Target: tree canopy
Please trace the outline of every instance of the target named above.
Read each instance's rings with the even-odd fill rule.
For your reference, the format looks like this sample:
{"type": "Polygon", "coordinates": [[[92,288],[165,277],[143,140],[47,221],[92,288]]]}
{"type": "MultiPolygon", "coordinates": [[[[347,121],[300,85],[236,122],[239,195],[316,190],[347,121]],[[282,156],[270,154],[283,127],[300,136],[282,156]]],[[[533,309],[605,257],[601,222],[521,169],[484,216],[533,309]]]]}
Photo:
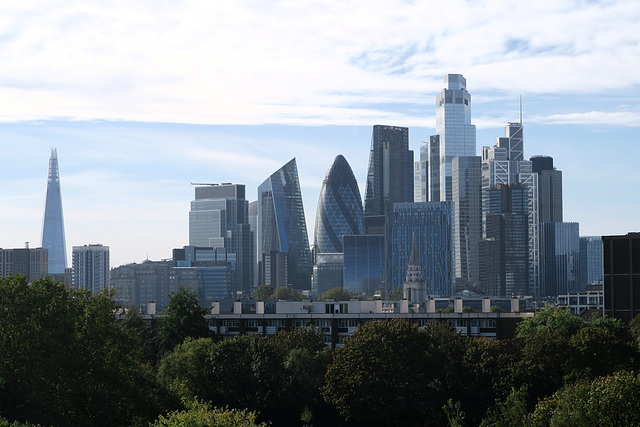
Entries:
{"type": "Polygon", "coordinates": [[[317,300],[324,301],[330,299],[337,301],[347,301],[352,298],[352,294],[349,292],[344,290],[340,287],[335,287],[326,291],[319,296],[317,300]]]}
{"type": "Polygon", "coordinates": [[[184,341],[186,337],[198,338],[212,336],[205,316],[208,310],[200,305],[198,298],[197,290],[190,290],[182,286],[175,292],[171,293],[168,306],[161,314],[167,315],[159,319],[158,335],[161,349],[166,352],[171,350],[176,346],[184,341]]]}

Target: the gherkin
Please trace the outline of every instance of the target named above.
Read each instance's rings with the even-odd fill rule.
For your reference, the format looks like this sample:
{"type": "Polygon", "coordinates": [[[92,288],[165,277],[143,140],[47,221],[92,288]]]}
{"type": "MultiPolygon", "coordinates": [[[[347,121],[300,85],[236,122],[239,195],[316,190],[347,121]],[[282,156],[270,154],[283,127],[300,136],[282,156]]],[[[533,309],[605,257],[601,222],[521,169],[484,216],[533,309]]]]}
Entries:
{"type": "Polygon", "coordinates": [[[49,164],[49,168],[45,209],[43,226],[42,243],[42,247],[48,250],[49,274],[59,274],[64,272],[67,265],[65,236],[59,175],[58,166],[57,150],[52,148],[49,164]]]}
{"type": "Polygon", "coordinates": [[[334,160],[327,173],[321,190],[316,214],[315,231],[315,245],[316,253],[343,253],[342,235],[359,235],[364,233],[362,201],[355,177],[349,164],[342,155],[338,155],[334,160]]]}

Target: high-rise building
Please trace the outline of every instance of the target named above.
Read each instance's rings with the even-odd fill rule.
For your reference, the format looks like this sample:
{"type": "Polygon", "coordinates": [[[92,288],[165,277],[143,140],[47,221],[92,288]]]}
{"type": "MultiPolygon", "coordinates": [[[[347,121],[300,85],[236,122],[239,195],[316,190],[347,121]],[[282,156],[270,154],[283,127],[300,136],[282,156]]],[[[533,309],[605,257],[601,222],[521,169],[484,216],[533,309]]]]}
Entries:
{"type": "Polygon", "coordinates": [[[357,295],[361,295],[365,297],[372,297],[376,295],[382,295],[386,286],[386,277],[387,273],[386,261],[385,238],[384,234],[367,234],[365,235],[345,235],[343,238],[343,246],[344,250],[343,261],[344,265],[343,278],[343,289],[357,295]]]}
{"type": "Polygon", "coordinates": [[[13,275],[24,275],[28,282],[48,275],[48,250],[43,248],[29,248],[28,245],[24,248],[6,249],[0,249],[0,277],[7,277],[13,275]]]}
{"type": "Polygon", "coordinates": [[[555,296],[572,292],[585,291],[579,288],[580,255],[579,224],[575,222],[553,222],[542,224],[541,231],[542,296],[555,296]]]}
{"type": "Polygon", "coordinates": [[[538,174],[539,219],[540,223],[555,222],[563,222],[562,192],[562,171],[554,169],[553,162],[553,158],[548,156],[532,156],[531,160],[533,171],[538,174]]]}
{"type": "Polygon", "coordinates": [[[607,236],[602,237],[603,244],[604,314],[628,322],[640,313],[640,233],[628,233],[627,235],[607,236]]]}
{"type": "Polygon", "coordinates": [[[479,282],[479,256],[478,251],[480,239],[482,238],[482,176],[481,159],[478,155],[471,157],[455,157],[452,162],[452,199],[454,207],[454,246],[455,274],[457,287],[472,290],[479,282]]]}
{"type": "Polygon", "coordinates": [[[257,253],[261,271],[264,265],[263,257],[270,256],[273,251],[286,254],[287,281],[296,290],[310,289],[312,272],[312,262],[296,162],[294,158],[264,181],[258,188],[258,224],[257,253]]]}
{"type": "Polygon", "coordinates": [[[73,268],[72,277],[72,283],[75,288],[87,289],[93,292],[98,292],[104,289],[108,289],[110,285],[110,272],[109,247],[98,244],[92,244],[81,246],[73,246],[72,251],[72,264],[73,268]]]}
{"type": "Polygon", "coordinates": [[[420,148],[420,157],[419,161],[416,161],[414,165],[414,202],[425,202],[429,201],[429,143],[425,141],[420,148]]]}
{"type": "Polygon", "coordinates": [[[394,203],[407,202],[413,202],[414,193],[413,168],[413,151],[409,150],[408,128],[391,126],[375,125],[373,130],[366,187],[364,213],[367,216],[385,215],[391,211],[394,203]]]}
{"type": "Polygon", "coordinates": [[[428,166],[429,170],[429,181],[428,186],[429,192],[428,201],[435,202],[440,201],[440,139],[439,135],[431,135],[429,143],[429,162],[428,166]]]}
{"type": "Polygon", "coordinates": [[[64,273],[67,266],[66,248],[60,182],[57,153],[57,149],[52,149],[49,164],[45,209],[43,226],[42,243],[42,248],[48,249],[49,267],[49,273],[54,274],[60,274],[64,273]]]}
{"type": "Polygon", "coordinates": [[[402,286],[407,276],[407,270],[411,256],[412,240],[415,235],[416,248],[422,270],[423,279],[426,283],[426,291],[428,295],[449,295],[453,293],[454,276],[453,253],[453,202],[422,202],[420,203],[396,203],[390,218],[391,273],[390,277],[391,283],[387,285],[387,290],[402,286]]]}
{"type": "Polygon", "coordinates": [[[461,74],[449,74],[444,77],[445,88],[436,97],[436,133],[439,137],[439,192],[441,201],[452,201],[452,161],[454,157],[461,157],[476,156],[476,128],[471,123],[471,97],[466,88],[466,80],[461,74]]]}
{"type": "Polygon", "coordinates": [[[191,209],[189,215],[189,245],[196,247],[224,248],[228,254],[233,254],[236,279],[234,292],[238,292],[246,294],[250,293],[255,281],[254,273],[255,261],[254,236],[249,222],[248,203],[245,197],[245,186],[240,184],[224,183],[220,184],[200,185],[195,188],[195,199],[191,203],[191,209]]]}
{"type": "Polygon", "coordinates": [[[480,242],[479,251],[480,267],[479,271],[480,283],[486,294],[498,296],[520,296],[528,294],[528,265],[529,259],[528,252],[528,189],[521,183],[501,184],[483,192],[484,204],[485,228],[483,238],[480,242]]]}
{"type": "Polygon", "coordinates": [[[322,186],[316,213],[315,234],[315,254],[314,277],[312,289],[319,295],[329,289],[336,287],[342,287],[343,273],[343,235],[359,235],[364,233],[364,221],[361,197],[356,180],[351,168],[346,160],[342,155],[338,155],[331,164],[322,186]]]}
{"type": "Polygon", "coordinates": [[[580,236],[580,263],[579,286],[579,290],[584,290],[587,285],[603,282],[603,245],[601,236],[580,236]]]}

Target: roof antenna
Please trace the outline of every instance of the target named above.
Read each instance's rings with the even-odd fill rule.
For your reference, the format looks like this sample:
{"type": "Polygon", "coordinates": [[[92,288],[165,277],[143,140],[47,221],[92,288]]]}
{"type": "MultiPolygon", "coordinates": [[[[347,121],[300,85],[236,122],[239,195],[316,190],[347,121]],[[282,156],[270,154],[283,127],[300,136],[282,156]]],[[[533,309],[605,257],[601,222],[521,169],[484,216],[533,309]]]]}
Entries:
{"type": "Polygon", "coordinates": [[[522,110],[522,97],[520,93],[520,124],[523,125],[522,110]]]}

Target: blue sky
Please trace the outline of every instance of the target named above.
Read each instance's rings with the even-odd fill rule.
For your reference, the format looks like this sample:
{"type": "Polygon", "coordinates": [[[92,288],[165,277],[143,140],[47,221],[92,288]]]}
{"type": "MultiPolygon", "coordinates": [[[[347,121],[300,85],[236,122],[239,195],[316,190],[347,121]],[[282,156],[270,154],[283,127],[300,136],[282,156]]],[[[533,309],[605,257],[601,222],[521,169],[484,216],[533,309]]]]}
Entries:
{"type": "Polygon", "coordinates": [[[243,182],[252,201],[259,183],[293,157],[297,159],[311,241],[320,184],[333,158],[340,153],[348,159],[362,189],[366,174],[371,128],[374,124],[409,126],[411,148],[418,152],[421,142],[435,131],[435,96],[442,88],[445,73],[462,73],[472,97],[472,121],[477,127],[477,152],[503,134],[506,122],[518,120],[519,95],[524,101],[525,155],[553,155],[556,167],[563,171],[565,221],[579,221],[582,235],[620,234],[640,230],[639,172],[640,138],[640,4],[636,1],[551,1],[525,2],[453,0],[444,5],[434,1],[381,1],[315,2],[103,1],[99,2],[39,1],[0,5],[0,57],[0,247],[40,246],[49,149],[58,148],[68,253],[73,245],[100,243],[111,246],[112,267],[128,262],[170,257],[172,248],[188,244],[188,211],[193,192],[190,182],[243,182]]]}

